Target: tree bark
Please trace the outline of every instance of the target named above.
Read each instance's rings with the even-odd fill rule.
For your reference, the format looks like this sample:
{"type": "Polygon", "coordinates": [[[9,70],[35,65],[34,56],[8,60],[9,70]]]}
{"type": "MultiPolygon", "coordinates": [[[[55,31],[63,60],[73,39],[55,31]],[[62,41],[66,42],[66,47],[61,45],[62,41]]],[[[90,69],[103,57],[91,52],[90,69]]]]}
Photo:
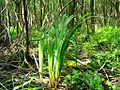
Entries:
{"type": "MultiPolygon", "coordinates": [[[[74,15],[75,11],[76,4],[76,0],[73,0],[69,5],[69,15],[74,15]]],[[[71,27],[73,27],[74,23],[74,18],[73,18],[70,23],[71,27]]]]}
{"type": "Polygon", "coordinates": [[[26,34],[26,58],[28,58],[29,54],[29,36],[28,23],[28,19],[27,21],[28,14],[27,9],[26,0],[23,0],[23,4],[24,12],[24,22],[26,23],[24,23],[26,34]]]}
{"type": "Polygon", "coordinates": [[[95,7],[94,2],[95,4],[94,0],[90,0],[90,4],[91,14],[91,27],[93,34],[95,31],[95,25],[94,27],[95,22],[94,15],[95,17],[94,10],[95,7]]]}
{"type": "MultiPolygon", "coordinates": [[[[43,15],[42,8],[42,1],[40,0],[40,26],[42,26],[43,15]]],[[[49,6],[48,7],[49,9],[49,6]]]]}
{"type": "Polygon", "coordinates": [[[103,11],[104,23],[105,27],[107,24],[107,16],[106,5],[106,1],[104,1],[102,7],[103,7],[103,11]]]}
{"type": "Polygon", "coordinates": [[[119,5],[119,1],[116,1],[116,8],[115,6],[116,10],[116,15],[117,13],[116,18],[117,19],[116,22],[117,26],[120,27],[120,14],[119,5]]]}
{"type": "Polygon", "coordinates": [[[10,22],[9,11],[8,6],[9,0],[5,0],[6,10],[6,28],[7,32],[6,41],[8,41],[11,45],[10,31],[9,33],[10,26],[10,22]]]}
{"type": "Polygon", "coordinates": [[[84,0],[82,0],[81,12],[81,16],[85,15],[84,14],[84,2],[85,4],[84,0]]]}

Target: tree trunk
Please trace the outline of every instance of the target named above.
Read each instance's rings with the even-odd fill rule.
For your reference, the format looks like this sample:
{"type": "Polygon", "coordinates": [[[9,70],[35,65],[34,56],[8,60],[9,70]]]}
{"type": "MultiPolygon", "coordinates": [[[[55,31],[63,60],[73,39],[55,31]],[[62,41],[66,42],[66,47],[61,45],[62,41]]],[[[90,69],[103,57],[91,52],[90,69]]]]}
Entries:
{"type": "MultiPolygon", "coordinates": [[[[69,15],[74,15],[75,11],[76,4],[76,0],[74,0],[70,3],[72,4],[69,4],[69,15]]],[[[74,23],[74,18],[73,18],[70,23],[71,27],[73,27],[74,23]]]]}
{"type": "MultiPolygon", "coordinates": [[[[87,30],[87,34],[85,38],[85,42],[86,40],[88,42],[90,38],[90,34],[89,27],[88,20],[85,21],[87,30]]],[[[87,14],[86,5],[86,1],[85,2],[84,1],[85,5],[84,9],[85,7],[84,11],[84,14],[87,14]]]]}
{"type": "Polygon", "coordinates": [[[35,6],[36,1],[35,3],[36,0],[32,1],[34,2],[34,11],[35,21],[36,19],[36,4],[35,6]]]}
{"type": "Polygon", "coordinates": [[[29,56],[29,36],[28,23],[28,19],[27,21],[28,14],[27,9],[26,0],[23,0],[23,4],[24,12],[24,22],[26,23],[24,23],[26,34],[26,58],[29,62],[28,58],[29,56]]]}
{"type": "Polygon", "coordinates": [[[95,25],[94,27],[95,22],[94,15],[95,17],[94,13],[94,9],[95,7],[94,2],[95,4],[94,0],[90,0],[90,4],[91,14],[91,27],[93,34],[95,31],[95,25]]]}
{"type": "Polygon", "coordinates": [[[102,7],[103,7],[103,11],[104,23],[105,27],[107,24],[107,16],[106,5],[106,1],[104,1],[102,7]]]}
{"type": "Polygon", "coordinates": [[[6,41],[8,41],[11,45],[10,31],[9,33],[10,25],[10,20],[9,13],[8,4],[9,0],[5,0],[6,10],[6,28],[7,32],[6,41]]]}
{"type": "Polygon", "coordinates": [[[116,20],[117,18],[116,23],[119,28],[120,26],[120,16],[119,5],[119,1],[116,1],[116,20]]]}
{"type": "Polygon", "coordinates": [[[84,0],[82,0],[81,12],[81,16],[85,15],[84,14],[84,2],[85,4],[84,0]]]}
{"type": "MultiPolygon", "coordinates": [[[[42,26],[43,15],[42,8],[42,1],[40,0],[40,26],[42,26]]],[[[49,1],[50,0],[48,0],[48,1],[49,1]]],[[[48,7],[49,9],[49,6],[48,7]]]]}
{"type": "Polygon", "coordinates": [[[60,7],[60,11],[61,11],[63,7],[62,2],[62,0],[59,0],[60,7]]]}

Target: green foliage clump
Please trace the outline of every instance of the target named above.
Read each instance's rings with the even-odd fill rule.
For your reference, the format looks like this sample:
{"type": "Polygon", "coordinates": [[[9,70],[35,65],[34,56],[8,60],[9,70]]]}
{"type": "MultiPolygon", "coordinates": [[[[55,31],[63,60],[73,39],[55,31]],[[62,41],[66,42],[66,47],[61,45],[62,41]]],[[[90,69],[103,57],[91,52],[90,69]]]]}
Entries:
{"type": "MultiPolygon", "coordinates": [[[[58,84],[61,73],[62,68],[64,63],[64,56],[67,49],[69,45],[69,42],[71,42],[74,46],[75,47],[77,48],[76,43],[73,41],[71,39],[74,34],[74,33],[79,27],[86,19],[89,15],[86,15],[86,17],[84,16],[79,19],[72,28],[68,28],[68,26],[70,22],[73,18],[75,16],[71,16],[67,18],[66,14],[65,16],[64,14],[61,19],[57,18],[58,19],[55,19],[53,27],[52,25],[49,31],[48,30],[47,41],[47,49],[48,63],[49,77],[51,86],[55,87],[55,89],[58,84]]],[[[77,53],[76,51],[75,53],[77,53]]],[[[77,55],[76,56],[77,58],[77,55]]]]}
{"type": "Polygon", "coordinates": [[[32,37],[31,37],[33,41],[38,41],[40,38],[40,32],[36,30],[35,30],[33,34],[32,33],[32,37]]]}
{"type": "Polygon", "coordinates": [[[17,36],[17,31],[16,27],[11,26],[9,30],[11,37],[12,40],[15,40],[17,36]]]}
{"type": "Polygon", "coordinates": [[[17,31],[16,27],[11,26],[9,30],[11,37],[12,40],[15,40],[17,37],[17,31]]]}
{"type": "MultiPolygon", "coordinates": [[[[108,76],[110,76],[108,75],[115,76],[116,74],[116,78],[119,74],[120,76],[120,62],[119,64],[120,60],[120,43],[119,45],[120,41],[120,28],[115,27],[111,26],[107,26],[105,27],[101,27],[97,28],[95,33],[91,35],[90,34],[90,38],[89,41],[85,42],[82,45],[84,46],[82,47],[87,53],[88,51],[89,58],[93,61],[86,66],[90,68],[93,70],[99,71],[103,74],[102,76],[102,77],[107,78],[103,81],[107,82],[108,80],[107,81],[108,77],[106,76],[103,76],[104,74],[101,71],[104,70],[105,70],[105,73],[106,71],[108,76]]],[[[104,84],[109,88],[112,88],[114,90],[118,90],[119,86],[117,85],[113,85],[110,79],[109,82],[109,84],[107,83],[104,84]]],[[[88,79],[91,81],[87,81],[90,85],[95,86],[96,84],[94,85],[93,83],[91,79],[88,79]],[[92,84],[90,83],[92,82],[92,84]]],[[[90,78],[89,74],[88,77],[90,78]]],[[[99,80],[99,78],[96,79],[99,80]]],[[[94,74],[92,77],[93,78],[94,74]]],[[[92,75],[91,73],[90,75],[92,75]]],[[[100,88],[99,90],[101,90],[100,88]]]]}
{"type": "Polygon", "coordinates": [[[91,37],[91,42],[95,44],[93,45],[97,45],[97,46],[101,44],[102,44],[108,48],[110,49],[111,48],[117,47],[118,44],[119,46],[120,40],[120,31],[119,33],[120,28],[109,26],[105,26],[107,27],[102,27],[97,29],[95,34],[91,37]]]}
{"type": "Polygon", "coordinates": [[[100,68],[100,65],[98,65],[99,62],[106,65],[103,65],[107,68],[112,69],[113,69],[113,68],[118,70],[118,66],[120,65],[119,60],[120,62],[120,56],[119,58],[120,52],[120,46],[119,48],[120,44],[119,46],[120,40],[120,31],[119,33],[120,28],[109,26],[105,26],[107,27],[102,27],[97,29],[95,33],[95,34],[90,36],[90,40],[89,42],[85,42],[83,45],[83,48],[88,52],[90,57],[91,57],[92,60],[94,60],[92,63],[95,61],[96,62],[97,60],[96,66],[99,66],[100,68]]]}
{"type": "Polygon", "coordinates": [[[73,90],[84,90],[82,89],[89,90],[104,90],[102,84],[102,79],[98,74],[97,76],[96,72],[94,72],[90,70],[89,70],[85,72],[81,72],[77,70],[73,70],[72,74],[70,75],[69,73],[68,75],[64,77],[64,83],[68,85],[69,89],[71,90],[75,89],[73,90]]]}

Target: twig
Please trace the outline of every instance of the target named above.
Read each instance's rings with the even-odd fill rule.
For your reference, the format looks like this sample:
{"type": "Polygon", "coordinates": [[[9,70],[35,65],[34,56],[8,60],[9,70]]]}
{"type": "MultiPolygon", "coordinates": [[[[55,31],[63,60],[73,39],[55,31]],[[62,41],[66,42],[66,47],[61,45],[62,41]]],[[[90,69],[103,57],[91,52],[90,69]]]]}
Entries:
{"type": "Polygon", "coordinates": [[[9,90],[3,85],[0,81],[0,85],[6,90],[9,90]]]}
{"type": "Polygon", "coordinates": [[[109,78],[106,71],[103,67],[105,66],[106,62],[102,65],[101,64],[99,61],[98,63],[101,68],[98,70],[103,70],[103,72],[104,72],[107,79],[109,79],[109,78]]]}
{"type": "Polygon", "coordinates": [[[72,0],[68,2],[62,9],[59,14],[60,15],[67,6],[72,2],[74,1],[72,0]]]}
{"type": "Polygon", "coordinates": [[[39,72],[39,66],[36,58],[34,52],[34,50],[32,50],[32,54],[34,58],[34,60],[36,64],[38,70],[39,72]]]}
{"type": "Polygon", "coordinates": [[[1,14],[5,11],[6,7],[4,7],[2,11],[0,13],[1,14]]]}

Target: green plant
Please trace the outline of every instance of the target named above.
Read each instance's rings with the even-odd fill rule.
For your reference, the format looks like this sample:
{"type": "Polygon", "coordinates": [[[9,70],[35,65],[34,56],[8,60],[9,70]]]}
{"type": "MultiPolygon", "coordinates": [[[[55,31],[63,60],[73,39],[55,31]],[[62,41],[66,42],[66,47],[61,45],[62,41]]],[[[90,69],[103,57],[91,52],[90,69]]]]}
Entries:
{"type": "Polygon", "coordinates": [[[35,31],[32,36],[33,37],[31,37],[33,41],[36,40],[34,41],[39,41],[38,46],[38,52],[39,52],[38,56],[39,58],[37,63],[37,60],[35,60],[37,68],[39,72],[40,80],[41,85],[42,84],[43,76],[44,71],[43,73],[44,59],[44,53],[45,49],[44,51],[45,45],[45,38],[46,40],[45,32],[43,32],[43,29],[48,26],[45,25],[45,20],[43,20],[43,23],[40,29],[40,31],[35,31]]]}
{"type": "Polygon", "coordinates": [[[114,85],[112,85],[112,89],[115,90],[120,90],[120,85],[118,84],[114,85]]]}
{"type": "Polygon", "coordinates": [[[40,38],[40,32],[36,30],[34,30],[34,34],[33,32],[31,39],[34,41],[38,41],[40,38]]]}
{"type": "Polygon", "coordinates": [[[66,19],[66,15],[63,15],[62,19],[61,20],[59,19],[55,19],[54,26],[53,25],[48,33],[47,46],[48,61],[49,75],[50,83],[51,87],[52,87],[56,88],[58,84],[61,72],[62,67],[63,65],[64,59],[64,55],[66,51],[69,44],[69,42],[75,31],[81,24],[85,19],[85,17],[88,17],[88,15],[85,16],[80,18],[72,28],[68,30],[68,25],[71,20],[73,17],[74,16],[70,16],[70,17],[66,19]]]}
{"type": "Polygon", "coordinates": [[[110,50],[118,46],[116,45],[119,45],[120,39],[120,31],[119,33],[120,28],[109,26],[105,26],[107,27],[103,27],[99,28],[93,36],[91,36],[91,38],[90,42],[96,46],[99,46],[103,48],[101,49],[106,49],[110,50]]]}
{"type": "Polygon", "coordinates": [[[86,71],[87,72],[82,72],[77,70],[73,70],[72,73],[73,74],[68,74],[68,75],[64,77],[64,83],[67,84],[67,85],[69,89],[80,90],[84,90],[82,89],[89,90],[104,90],[102,84],[102,78],[101,80],[100,76],[97,75],[97,73],[90,70],[86,71]]]}
{"type": "Polygon", "coordinates": [[[11,26],[9,30],[11,37],[12,40],[15,40],[17,36],[17,32],[16,27],[11,26]]]}
{"type": "Polygon", "coordinates": [[[64,77],[64,79],[63,83],[67,84],[67,86],[69,89],[73,89],[76,90],[84,87],[81,86],[81,80],[82,82],[81,78],[82,72],[77,70],[73,70],[71,75],[69,74],[64,77]]]}
{"type": "MultiPolygon", "coordinates": [[[[90,59],[91,57],[92,62],[88,64],[88,67],[92,68],[92,70],[99,70],[101,73],[101,75],[104,75],[104,73],[100,71],[106,71],[104,72],[108,74],[105,74],[105,76],[107,79],[109,75],[110,76],[114,77],[116,75],[117,77],[120,73],[120,62],[119,64],[120,60],[120,49],[119,45],[120,41],[120,31],[119,33],[120,28],[111,26],[107,26],[105,27],[100,27],[96,30],[95,34],[90,36],[90,40],[89,42],[85,42],[83,45],[84,50],[88,52],[90,59]]],[[[117,90],[117,89],[119,90],[119,86],[115,85],[112,85],[112,83],[110,81],[108,82],[107,83],[108,79],[105,84],[107,88],[113,88],[113,90],[117,90]]],[[[96,86],[93,84],[93,85],[91,84],[92,86],[96,86]]],[[[91,81],[93,80],[88,80],[91,81]]]]}
{"type": "Polygon", "coordinates": [[[84,50],[87,51],[92,60],[93,60],[92,63],[90,63],[92,67],[97,68],[101,68],[101,66],[97,64],[100,63],[103,65],[104,63],[104,68],[110,68],[112,70],[119,70],[119,65],[120,57],[119,59],[120,51],[119,45],[120,39],[120,31],[119,33],[120,28],[115,27],[111,26],[107,26],[105,27],[100,27],[96,30],[95,34],[90,36],[90,40],[89,42],[85,42],[83,45],[84,50]],[[93,63],[95,64],[92,64],[93,63]]]}
{"type": "Polygon", "coordinates": [[[39,46],[39,69],[40,77],[40,81],[42,84],[43,72],[43,63],[44,65],[43,61],[44,62],[43,56],[44,52],[44,44],[43,46],[44,42],[44,39],[42,33],[40,33],[39,46]]]}
{"type": "Polygon", "coordinates": [[[91,90],[104,90],[102,84],[100,76],[98,76],[96,72],[93,72],[89,70],[86,74],[86,76],[85,80],[91,90]]]}
{"type": "Polygon", "coordinates": [[[66,32],[67,28],[67,26],[70,21],[73,17],[73,16],[70,17],[66,20],[65,21],[66,17],[65,14],[62,18],[61,23],[59,19],[58,21],[56,18],[55,22],[55,26],[53,27],[51,27],[51,31],[49,31],[48,42],[47,52],[48,54],[48,63],[49,73],[50,83],[52,87],[56,87],[58,82],[58,77],[59,79],[61,69],[60,65],[63,63],[60,57],[62,56],[60,56],[61,52],[61,48],[62,48],[65,37],[66,32]]]}

